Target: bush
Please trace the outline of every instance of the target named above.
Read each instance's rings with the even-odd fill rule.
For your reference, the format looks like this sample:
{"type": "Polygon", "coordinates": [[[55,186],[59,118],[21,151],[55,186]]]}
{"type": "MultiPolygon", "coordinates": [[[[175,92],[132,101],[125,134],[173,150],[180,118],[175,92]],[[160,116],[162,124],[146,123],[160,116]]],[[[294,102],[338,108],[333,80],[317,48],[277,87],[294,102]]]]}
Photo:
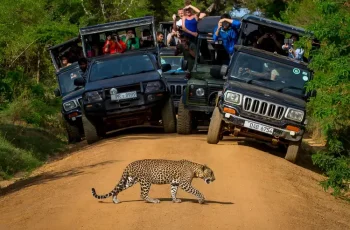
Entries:
{"type": "Polygon", "coordinates": [[[341,196],[345,194],[349,190],[350,182],[350,158],[343,156],[339,157],[335,157],[326,153],[319,152],[311,157],[315,165],[319,166],[323,170],[329,178],[321,182],[322,187],[327,191],[331,187],[334,191],[331,193],[335,196],[341,196]]]}
{"type": "Polygon", "coordinates": [[[282,14],[284,21],[298,26],[302,26],[314,32],[315,36],[321,41],[321,49],[312,52],[313,58],[309,66],[314,72],[314,78],[308,85],[308,89],[317,91],[316,97],[312,98],[307,106],[309,116],[314,124],[318,124],[321,131],[321,136],[326,137],[326,151],[317,154],[313,156],[313,162],[321,168],[329,178],[321,183],[326,190],[330,188],[334,190],[333,195],[340,196],[349,189],[350,153],[350,142],[348,138],[350,134],[350,94],[349,95],[350,83],[349,79],[350,73],[350,47],[349,43],[350,37],[350,4],[344,0],[337,1],[331,0],[303,0],[290,2],[287,10],[282,14]]]}
{"type": "Polygon", "coordinates": [[[33,156],[33,154],[29,151],[24,150],[16,147],[7,140],[4,136],[0,134],[0,176],[6,179],[12,175],[20,171],[30,171],[35,168],[41,165],[41,162],[33,156]]]}

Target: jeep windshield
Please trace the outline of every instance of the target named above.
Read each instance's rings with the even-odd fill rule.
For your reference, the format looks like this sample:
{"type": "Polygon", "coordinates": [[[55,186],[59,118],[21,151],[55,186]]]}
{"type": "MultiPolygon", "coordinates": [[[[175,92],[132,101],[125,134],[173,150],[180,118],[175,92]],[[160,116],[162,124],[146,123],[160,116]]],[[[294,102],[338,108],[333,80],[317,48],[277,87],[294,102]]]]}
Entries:
{"type": "Polygon", "coordinates": [[[172,68],[168,71],[166,73],[180,72],[184,72],[181,68],[181,62],[183,58],[183,56],[161,56],[161,64],[170,64],[172,68]]]}
{"type": "Polygon", "coordinates": [[[61,93],[63,96],[77,89],[77,86],[74,85],[74,80],[77,78],[82,77],[81,74],[79,67],[78,67],[68,71],[64,72],[58,75],[58,77],[60,88],[61,93]]]}
{"type": "Polygon", "coordinates": [[[96,61],[91,67],[90,78],[89,76],[90,81],[96,81],[118,77],[143,73],[154,71],[156,70],[149,56],[144,54],[138,55],[126,56],[122,55],[116,58],[96,61]]]}
{"type": "Polygon", "coordinates": [[[310,77],[310,73],[305,66],[305,68],[298,68],[292,65],[288,65],[283,63],[274,61],[260,57],[240,52],[236,54],[235,63],[231,71],[229,76],[229,80],[237,80],[267,88],[275,90],[279,92],[291,94],[299,97],[303,97],[305,93],[305,83],[309,81],[310,77]]]}

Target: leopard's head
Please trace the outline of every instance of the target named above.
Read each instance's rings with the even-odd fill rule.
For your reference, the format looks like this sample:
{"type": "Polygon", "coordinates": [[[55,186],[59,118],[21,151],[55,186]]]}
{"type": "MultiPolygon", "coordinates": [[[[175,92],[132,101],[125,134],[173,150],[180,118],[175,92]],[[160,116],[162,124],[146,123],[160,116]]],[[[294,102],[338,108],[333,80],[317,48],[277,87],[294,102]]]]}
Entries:
{"type": "Polygon", "coordinates": [[[200,169],[200,171],[198,177],[203,179],[207,184],[209,184],[214,181],[215,181],[215,179],[214,172],[206,165],[202,165],[200,169]]]}

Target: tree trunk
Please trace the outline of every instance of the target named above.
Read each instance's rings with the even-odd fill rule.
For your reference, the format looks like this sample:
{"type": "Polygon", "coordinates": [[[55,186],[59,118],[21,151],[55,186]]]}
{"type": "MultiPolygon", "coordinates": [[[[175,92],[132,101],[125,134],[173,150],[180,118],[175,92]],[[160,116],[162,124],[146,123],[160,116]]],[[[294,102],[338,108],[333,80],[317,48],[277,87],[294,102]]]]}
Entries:
{"type": "Polygon", "coordinates": [[[100,4],[102,13],[103,16],[105,21],[107,20],[106,15],[104,4],[103,0],[100,0],[100,4]]]}

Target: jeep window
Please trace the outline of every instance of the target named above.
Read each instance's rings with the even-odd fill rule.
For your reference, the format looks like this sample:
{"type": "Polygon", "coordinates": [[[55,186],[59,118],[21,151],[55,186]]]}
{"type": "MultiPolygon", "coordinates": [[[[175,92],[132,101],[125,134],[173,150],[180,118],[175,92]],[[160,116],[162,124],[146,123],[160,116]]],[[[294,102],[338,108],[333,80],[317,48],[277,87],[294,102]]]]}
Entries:
{"type": "Polygon", "coordinates": [[[182,70],[181,69],[181,62],[183,58],[183,56],[161,56],[161,64],[170,64],[172,68],[172,69],[168,71],[182,70]]]}
{"type": "MultiPolygon", "coordinates": [[[[136,26],[129,28],[117,29],[110,31],[104,31],[97,33],[87,34],[83,36],[83,46],[85,47],[86,57],[95,57],[116,52],[118,53],[123,52],[127,52],[130,50],[135,50],[152,47],[154,46],[153,30],[151,25],[145,25],[141,26],[136,26]],[[112,49],[105,49],[107,44],[112,44],[111,47],[115,47],[112,49]],[[115,42],[108,41],[108,35],[115,42]],[[116,40],[117,42],[118,40],[121,47],[117,46],[116,40]],[[133,33],[127,33],[133,30],[133,33]]],[[[103,27],[103,24],[99,26],[103,27]]]]}
{"type": "Polygon", "coordinates": [[[234,65],[231,71],[229,80],[237,80],[244,81],[248,83],[258,85],[263,87],[272,89],[280,92],[287,93],[299,96],[303,96],[305,92],[304,88],[305,84],[310,78],[310,72],[305,68],[298,68],[294,66],[285,64],[267,59],[259,57],[244,53],[239,52],[235,58],[234,65]]]}
{"type": "Polygon", "coordinates": [[[110,59],[98,61],[94,63],[91,67],[91,71],[89,77],[89,81],[96,81],[106,79],[123,76],[136,74],[148,72],[156,70],[153,63],[148,55],[134,55],[132,56],[121,56],[117,58],[110,59]]]}
{"type": "Polygon", "coordinates": [[[58,77],[60,86],[61,94],[64,95],[69,93],[75,90],[76,88],[76,86],[74,84],[74,80],[77,78],[81,77],[81,73],[79,68],[76,68],[71,71],[67,71],[60,74],[59,75],[58,77]]]}

